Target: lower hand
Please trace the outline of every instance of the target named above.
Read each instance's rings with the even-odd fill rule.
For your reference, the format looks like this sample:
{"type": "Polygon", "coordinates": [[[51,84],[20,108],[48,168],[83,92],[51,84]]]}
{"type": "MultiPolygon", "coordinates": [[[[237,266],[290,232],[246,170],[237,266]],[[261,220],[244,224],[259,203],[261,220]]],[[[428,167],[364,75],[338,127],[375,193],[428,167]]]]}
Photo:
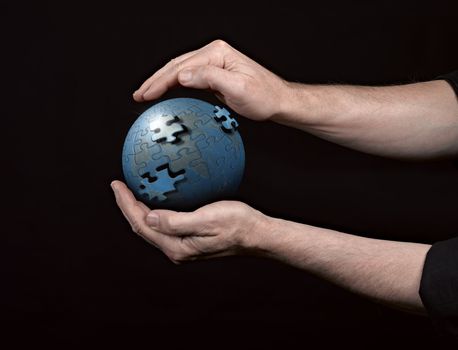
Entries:
{"type": "Polygon", "coordinates": [[[243,253],[255,248],[255,240],[265,224],[268,217],[258,211],[243,203],[235,201],[221,201],[206,205],[192,212],[179,212],[168,210],[151,210],[141,202],[137,201],[125,184],[119,181],[113,181],[112,186],[119,207],[131,226],[133,231],[161,250],[175,263],[202,258],[218,257],[243,253]]]}

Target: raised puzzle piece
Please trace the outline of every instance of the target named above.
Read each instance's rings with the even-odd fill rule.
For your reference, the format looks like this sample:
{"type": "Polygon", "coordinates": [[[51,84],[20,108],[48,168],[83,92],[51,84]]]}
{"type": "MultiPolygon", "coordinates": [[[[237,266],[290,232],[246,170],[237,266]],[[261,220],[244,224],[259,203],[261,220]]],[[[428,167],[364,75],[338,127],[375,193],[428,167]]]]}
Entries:
{"type": "Polygon", "coordinates": [[[155,172],[153,177],[150,173],[146,173],[142,176],[143,178],[139,186],[139,194],[148,198],[149,201],[154,200],[163,201],[167,199],[165,194],[176,190],[175,185],[176,182],[184,179],[185,177],[182,173],[174,177],[170,177],[168,165],[160,170],[155,172]]]}
{"type": "Polygon", "coordinates": [[[235,119],[230,116],[230,112],[226,109],[218,106],[215,106],[215,119],[222,122],[222,127],[223,131],[228,132],[235,131],[237,128],[239,124],[238,123],[235,119]]]}
{"type": "Polygon", "coordinates": [[[179,117],[174,117],[167,115],[165,115],[160,118],[157,118],[149,122],[149,128],[153,133],[152,140],[156,142],[168,142],[172,143],[178,141],[178,135],[187,131],[187,129],[180,121],[179,117]]]}

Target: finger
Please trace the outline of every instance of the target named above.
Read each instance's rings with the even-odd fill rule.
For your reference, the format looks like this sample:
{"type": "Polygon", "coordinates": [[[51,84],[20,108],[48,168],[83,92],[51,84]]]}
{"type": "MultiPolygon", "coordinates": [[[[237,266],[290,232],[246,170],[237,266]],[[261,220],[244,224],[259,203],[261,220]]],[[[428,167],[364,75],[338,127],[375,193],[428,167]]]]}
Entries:
{"type": "Polygon", "coordinates": [[[174,262],[186,261],[191,254],[192,250],[187,246],[183,242],[180,238],[170,235],[166,235],[148,227],[145,220],[146,216],[149,211],[149,208],[141,202],[135,200],[135,198],[125,184],[119,181],[114,181],[112,185],[118,205],[128,221],[131,223],[133,230],[149,243],[158,248],[174,262]]]}
{"type": "Polygon", "coordinates": [[[242,85],[242,78],[239,73],[231,72],[222,68],[210,65],[204,65],[206,66],[191,67],[179,72],[178,77],[180,84],[186,87],[201,89],[210,89],[219,93],[224,96],[234,96],[241,93],[242,85]]]}
{"type": "Polygon", "coordinates": [[[143,210],[145,214],[145,218],[146,216],[146,215],[152,210],[143,203],[141,201],[137,201],[137,205],[139,205],[143,210]]]}
{"type": "MultiPolygon", "coordinates": [[[[113,190],[117,204],[122,213],[131,226],[133,226],[132,223],[131,218],[127,213],[125,209],[126,207],[126,199],[122,199],[121,195],[120,194],[121,188],[125,185],[120,181],[116,180],[111,183],[111,186],[113,190]]],[[[124,196],[129,196],[127,195],[126,195],[124,196]]]]}
{"type": "Polygon", "coordinates": [[[112,186],[116,199],[116,201],[123,214],[130,224],[133,231],[163,250],[168,249],[173,242],[171,240],[168,236],[161,234],[154,230],[146,224],[146,216],[149,210],[146,206],[139,203],[125,184],[120,181],[113,181],[112,186]]]}
{"type": "Polygon", "coordinates": [[[144,100],[143,95],[149,88],[154,80],[158,78],[168,71],[175,69],[180,66],[181,63],[191,57],[200,52],[207,50],[215,49],[220,50],[225,49],[229,46],[226,43],[220,40],[216,40],[196,50],[183,54],[180,56],[171,60],[163,67],[155,73],[143,83],[141,87],[134,93],[134,99],[138,101],[144,100]]]}
{"type": "Polygon", "coordinates": [[[151,211],[147,216],[146,221],[149,226],[158,231],[167,235],[178,236],[192,235],[197,236],[201,235],[204,227],[208,224],[209,216],[201,212],[193,211],[195,212],[177,212],[169,210],[164,210],[160,209],[151,211]]]}
{"type": "Polygon", "coordinates": [[[171,66],[160,75],[152,79],[148,88],[143,94],[143,100],[151,100],[159,97],[169,89],[177,85],[178,85],[178,73],[183,70],[189,67],[196,66],[213,65],[222,68],[224,67],[224,55],[226,48],[221,48],[223,47],[214,45],[212,46],[208,46],[198,51],[198,52],[182,61],[171,66]]]}
{"type": "Polygon", "coordinates": [[[191,66],[198,65],[206,65],[211,63],[210,58],[207,53],[201,53],[193,56],[171,67],[167,70],[161,75],[156,78],[152,79],[151,83],[147,90],[143,94],[142,98],[146,101],[158,98],[162,95],[168,90],[177,85],[178,85],[178,72],[183,69],[191,66]]]}
{"type": "Polygon", "coordinates": [[[153,80],[159,77],[172,67],[177,64],[179,64],[183,61],[192,56],[199,50],[193,50],[195,51],[188,52],[180,56],[169,61],[167,64],[157,71],[142,84],[139,89],[134,92],[133,97],[137,102],[143,101],[143,95],[150,87],[153,80]]]}

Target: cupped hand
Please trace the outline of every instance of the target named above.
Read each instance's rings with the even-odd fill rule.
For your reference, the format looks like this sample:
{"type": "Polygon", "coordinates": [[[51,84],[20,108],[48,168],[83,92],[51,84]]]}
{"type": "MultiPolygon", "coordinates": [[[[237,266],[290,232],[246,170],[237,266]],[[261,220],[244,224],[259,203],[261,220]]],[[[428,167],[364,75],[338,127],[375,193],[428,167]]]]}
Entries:
{"type": "Polygon", "coordinates": [[[168,210],[151,210],[144,204],[136,199],[132,193],[122,181],[113,181],[111,185],[115,194],[117,204],[130,224],[133,231],[161,250],[175,263],[202,258],[217,257],[244,253],[256,247],[255,242],[258,236],[263,230],[267,217],[262,213],[243,203],[235,201],[221,201],[206,205],[192,212],[180,212],[168,210]]]}
{"type": "Polygon", "coordinates": [[[207,89],[213,91],[220,100],[239,114],[254,120],[266,120],[276,115],[281,114],[289,92],[288,83],[248,57],[221,40],[217,40],[199,49],[186,53],[172,60],[146,80],[134,94],[134,99],[139,102],[157,99],[169,89],[179,84],[188,88],[207,89]]]}

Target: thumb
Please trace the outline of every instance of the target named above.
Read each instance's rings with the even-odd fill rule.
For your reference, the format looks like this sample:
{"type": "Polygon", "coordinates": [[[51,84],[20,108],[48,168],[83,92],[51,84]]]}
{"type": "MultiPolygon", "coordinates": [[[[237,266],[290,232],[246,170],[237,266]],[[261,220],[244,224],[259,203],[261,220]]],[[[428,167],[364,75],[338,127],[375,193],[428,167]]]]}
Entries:
{"type": "Polygon", "coordinates": [[[146,218],[147,224],[153,229],[165,234],[176,235],[180,236],[192,234],[202,227],[202,220],[196,212],[178,212],[170,210],[159,210],[150,211],[146,218]]]}
{"type": "Polygon", "coordinates": [[[217,91],[226,96],[235,96],[240,94],[241,78],[238,73],[228,71],[228,70],[211,65],[206,65],[200,66],[186,68],[179,72],[178,76],[178,80],[180,84],[186,87],[201,89],[210,89],[214,91],[217,91]]]}

